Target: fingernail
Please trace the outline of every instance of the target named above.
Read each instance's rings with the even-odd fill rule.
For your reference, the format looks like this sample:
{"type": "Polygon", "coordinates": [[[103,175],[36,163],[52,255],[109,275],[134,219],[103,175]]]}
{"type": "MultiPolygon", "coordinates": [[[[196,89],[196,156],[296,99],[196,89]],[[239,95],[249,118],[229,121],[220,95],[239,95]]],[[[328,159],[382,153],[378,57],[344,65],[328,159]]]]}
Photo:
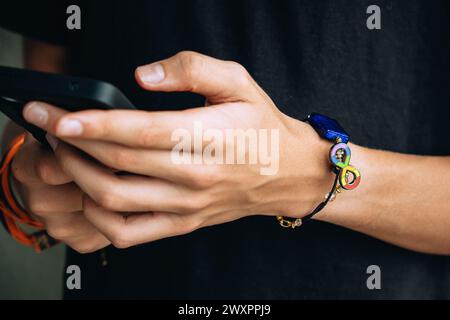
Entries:
{"type": "Polygon", "coordinates": [[[81,122],[77,120],[73,119],[65,119],[58,125],[57,132],[58,135],[70,137],[77,136],[81,135],[83,131],[83,126],[81,122]]]}
{"type": "Polygon", "coordinates": [[[160,63],[150,64],[152,65],[143,66],[138,68],[137,71],[139,77],[143,82],[151,84],[155,84],[159,83],[164,80],[165,76],[165,72],[163,67],[160,63]]]}
{"type": "Polygon", "coordinates": [[[37,126],[41,127],[46,125],[48,120],[48,112],[45,107],[38,103],[34,102],[26,106],[26,107],[24,111],[24,117],[26,121],[37,126]]]}
{"type": "Polygon", "coordinates": [[[53,150],[54,151],[56,151],[56,149],[59,143],[59,140],[52,135],[47,133],[46,135],[46,139],[49,144],[53,150]]]}

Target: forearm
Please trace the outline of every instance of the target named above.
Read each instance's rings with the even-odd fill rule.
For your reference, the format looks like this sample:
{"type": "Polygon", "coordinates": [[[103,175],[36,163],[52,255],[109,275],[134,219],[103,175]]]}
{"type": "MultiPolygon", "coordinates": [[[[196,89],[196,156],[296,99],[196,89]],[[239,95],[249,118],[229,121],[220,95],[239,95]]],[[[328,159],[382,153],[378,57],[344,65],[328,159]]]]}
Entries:
{"type": "Polygon", "coordinates": [[[318,215],[317,219],[349,228],[397,245],[409,249],[422,252],[440,254],[450,254],[450,157],[440,157],[405,155],[396,153],[367,149],[352,144],[352,164],[361,170],[363,180],[357,189],[339,194],[335,202],[330,203],[326,209],[318,215]]]}

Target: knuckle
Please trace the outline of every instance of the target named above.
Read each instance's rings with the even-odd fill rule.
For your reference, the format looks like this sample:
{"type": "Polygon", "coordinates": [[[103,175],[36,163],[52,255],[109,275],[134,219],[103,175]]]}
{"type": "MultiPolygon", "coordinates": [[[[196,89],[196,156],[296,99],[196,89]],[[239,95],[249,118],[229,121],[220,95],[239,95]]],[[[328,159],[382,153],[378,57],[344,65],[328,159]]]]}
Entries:
{"type": "Polygon", "coordinates": [[[53,238],[59,240],[63,240],[72,237],[75,233],[73,229],[69,226],[61,226],[55,227],[49,226],[47,229],[47,233],[53,238]]]}
{"type": "Polygon", "coordinates": [[[196,63],[201,56],[201,55],[193,51],[190,51],[186,50],[188,51],[183,51],[179,52],[176,56],[179,61],[183,64],[188,67],[191,66],[196,63]]]}
{"type": "Polygon", "coordinates": [[[71,246],[71,248],[80,254],[87,254],[95,252],[99,250],[100,248],[99,246],[94,243],[90,241],[86,241],[88,242],[85,242],[71,246]]]}
{"type": "Polygon", "coordinates": [[[95,202],[103,208],[112,211],[120,211],[121,207],[121,200],[118,194],[113,190],[115,189],[110,187],[105,190],[101,191],[95,198],[95,202]]]}
{"type": "Polygon", "coordinates": [[[203,210],[204,209],[209,206],[211,202],[209,196],[206,195],[202,193],[198,194],[199,195],[188,197],[183,199],[183,210],[188,213],[196,213],[203,210]]]}
{"type": "Polygon", "coordinates": [[[118,249],[126,249],[132,246],[133,244],[131,240],[128,237],[126,233],[126,232],[121,231],[123,232],[117,232],[112,235],[110,240],[113,246],[118,249]]]}
{"type": "Polygon", "coordinates": [[[132,238],[132,234],[129,231],[126,226],[126,224],[120,223],[121,224],[116,224],[112,226],[110,230],[107,232],[106,236],[113,247],[120,249],[125,249],[130,247],[134,245],[134,242],[132,238]]]}
{"type": "Polygon", "coordinates": [[[114,129],[113,125],[113,121],[115,117],[115,110],[102,110],[100,116],[97,111],[86,111],[86,115],[91,115],[96,121],[87,121],[83,124],[85,131],[89,136],[94,137],[101,137],[108,136],[114,129]]]}
{"type": "Polygon", "coordinates": [[[120,149],[116,151],[111,155],[112,165],[117,169],[125,169],[133,166],[134,161],[135,163],[135,158],[129,150],[122,148],[120,148],[120,149]]]}
{"type": "Polygon", "coordinates": [[[29,194],[29,195],[25,197],[25,201],[29,210],[33,213],[39,216],[44,216],[46,212],[47,214],[50,210],[48,203],[38,196],[36,196],[32,193],[29,194]]]}
{"type": "Polygon", "coordinates": [[[36,168],[35,166],[36,173],[39,179],[46,184],[51,185],[56,183],[57,181],[54,170],[47,162],[47,161],[43,158],[36,162],[36,168]]]}
{"type": "Polygon", "coordinates": [[[235,74],[234,78],[237,84],[241,86],[248,86],[251,82],[251,77],[249,73],[246,68],[242,65],[236,62],[228,62],[230,63],[230,67],[234,74],[235,74]]]}
{"type": "MultiPolygon", "coordinates": [[[[195,52],[189,51],[183,51],[178,53],[177,57],[179,60],[181,69],[187,82],[191,83],[193,85],[191,82],[198,78],[198,77],[202,72],[205,62],[203,57],[199,54],[195,52]]],[[[195,88],[190,88],[193,90],[195,88]]]]}
{"type": "Polygon", "coordinates": [[[192,171],[190,176],[189,177],[194,187],[200,189],[207,189],[212,187],[221,181],[221,175],[220,170],[214,167],[204,167],[200,170],[194,170],[192,171]]]}
{"type": "Polygon", "coordinates": [[[241,74],[247,76],[248,74],[248,72],[246,68],[241,64],[237,62],[233,61],[229,61],[230,68],[232,68],[236,74],[241,74]]]}
{"type": "Polygon", "coordinates": [[[147,126],[139,130],[138,137],[137,141],[138,141],[139,146],[144,147],[150,147],[155,144],[155,142],[159,140],[159,138],[157,135],[157,131],[153,125],[151,126],[147,126]]]}

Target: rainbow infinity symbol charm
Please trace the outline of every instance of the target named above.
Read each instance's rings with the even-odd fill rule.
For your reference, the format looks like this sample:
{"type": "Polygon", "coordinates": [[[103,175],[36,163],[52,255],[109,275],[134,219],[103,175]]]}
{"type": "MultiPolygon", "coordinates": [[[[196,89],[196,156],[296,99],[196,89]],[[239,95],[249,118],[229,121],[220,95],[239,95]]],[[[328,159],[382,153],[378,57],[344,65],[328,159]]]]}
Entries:
{"type": "Polygon", "coordinates": [[[350,165],[351,154],[351,150],[347,144],[342,142],[338,142],[331,148],[330,153],[330,159],[331,163],[335,166],[338,171],[339,179],[339,183],[341,187],[347,190],[352,190],[356,188],[359,184],[361,179],[361,175],[358,169],[350,165]]]}

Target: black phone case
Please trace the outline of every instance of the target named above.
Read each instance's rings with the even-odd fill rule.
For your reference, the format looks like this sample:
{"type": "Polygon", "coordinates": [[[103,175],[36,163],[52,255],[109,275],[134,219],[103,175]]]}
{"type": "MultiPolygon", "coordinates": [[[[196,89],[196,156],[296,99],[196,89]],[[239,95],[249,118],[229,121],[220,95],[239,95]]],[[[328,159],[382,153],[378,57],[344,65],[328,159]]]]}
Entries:
{"type": "Polygon", "coordinates": [[[13,121],[29,132],[39,141],[44,145],[49,146],[45,137],[46,132],[35,126],[30,124],[23,118],[22,113],[23,108],[27,102],[34,101],[40,101],[50,103],[69,111],[78,111],[90,109],[136,109],[133,105],[122,92],[110,83],[89,79],[39,72],[7,67],[0,67],[0,111],[6,115],[13,121]]]}

